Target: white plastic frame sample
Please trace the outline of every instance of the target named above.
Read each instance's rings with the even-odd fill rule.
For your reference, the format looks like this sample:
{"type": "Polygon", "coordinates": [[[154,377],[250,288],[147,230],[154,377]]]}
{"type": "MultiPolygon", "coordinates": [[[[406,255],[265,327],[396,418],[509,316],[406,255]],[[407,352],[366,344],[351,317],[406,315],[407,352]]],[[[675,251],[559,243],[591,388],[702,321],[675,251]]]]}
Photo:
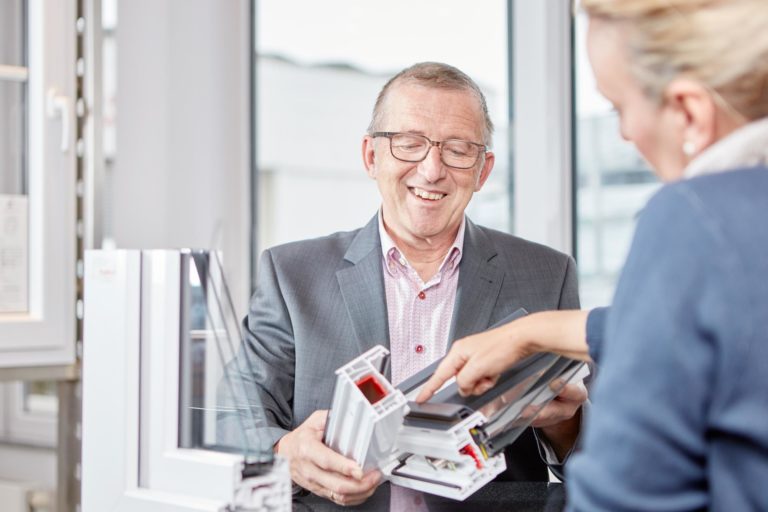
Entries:
{"type": "Polygon", "coordinates": [[[415,426],[403,425],[396,442],[398,456],[383,467],[383,472],[392,483],[405,487],[462,501],[489,482],[506,469],[506,464],[503,453],[488,457],[473,435],[487,420],[482,413],[476,412],[454,424],[424,426],[415,426]]]}
{"type": "Polygon", "coordinates": [[[331,410],[324,437],[326,445],[354,460],[366,470],[378,468],[386,479],[397,485],[457,500],[464,500],[506,469],[503,449],[514,441],[530,424],[543,407],[557,395],[566,383],[590,375],[586,364],[549,354],[537,355],[523,361],[501,376],[494,389],[478,397],[460,397],[455,382],[449,382],[429,402],[419,405],[406,399],[415,395],[433,372],[439,361],[418,373],[396,388],[384,376],[390,352],[378,345],[336,371],[337,378],[331,410]]]}
{"type": "Polygon", "coordinates": [[[356,461],[364,470],[379,469],[387,480],[402,486],[459,500],[463,500],[507,468],[502,454],[487,458],[481,458],[481,449],[472,438],[471,431],[485,422],[486,418],[480,413],[475,413],[454,424],[444,423],[425,428],[417,425],[406,425],[405,417],[411,410],[403,393],[392,385],[384,376],[384,369],[388,361],[389,352],[383,346],[376,346],[338,370],[332,406],[325,434],[325,443],[340,453],[356,461]]]}
{"type": "Polygon", "coordinates": [[[387,460],[394,455],[396,437],[408,408],[404,395],[393,387],[383,376],[383,369],[388,360],[389,352],[381,346],[377,346],[336,371],[337,379],[334,391],[333,403],[345,405],[332,408],[326,427],[325,436],[325,443],[347,457],[353,459],[366,471],[379,467],[382,460],[387,460]]]}

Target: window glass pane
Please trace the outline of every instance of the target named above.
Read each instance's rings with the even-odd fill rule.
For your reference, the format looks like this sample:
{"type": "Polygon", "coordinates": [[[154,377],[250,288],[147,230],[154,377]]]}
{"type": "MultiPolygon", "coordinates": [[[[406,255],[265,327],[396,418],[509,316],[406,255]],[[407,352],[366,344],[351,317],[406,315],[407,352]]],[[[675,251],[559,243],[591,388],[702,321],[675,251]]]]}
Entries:
{"type": "Polygon", "coordinates": [[[182,301],[180,343],[181,351],[179,420],[179,446],[185,448],[201,448],[239,452],[266,462],[272,458],[272,444],[257,434],[257,429],[265,424],[257,397],[248,395],[249,384],[252,380],[252,371],[247,359],[234,357],[241,340],[240,319],[234,309],[217,254],[200,251],[182,255],[182,276],[186,276],[181,285],[182,301]]]}
{"type": "Polygon", "coordinates": [[[576,76],[576,253],[579,271],[581,302],[585,308],[609,304],[634,231],[636,215],[659,185],[655,176],[632,145],[620,137],[618,116],[596,90],[584,45],[587,19],[581,14],[576,20],[575,54],[576,76]]]}
{"type": "Polygon", "coordinates": [[[28,221],[26,141],[27,113],[26,82],[0,81],[0,315],[6,313],[25,313],[28,309],[28,221]]]}
{"type": "Polygon", "coordinates": [[[20,195],[26,192],[25,166],[26,148],[25,140],[26,110],[26,84],[22,82],[0,81],[0,195],[20,195]]]}
{"type": "Polygon", "coordinates": [[[496,129],[493,150],[496,154],[496,166],[483,190],[471,201],[468,213],[475,222],[504,230],[511,229],[508,131],[507,2],[500,0],[484,2],[482,8],[469,8],[464,0],[391,0],[383,3],[337,0],[314,2],[288,0],[279,2],[257,2],[256,22],[257,86],[257,118],[258,216],[259,251],[278,243],[361,227],[376,213],[380,200],[376,184],[365,174],[360,148],[377,94],[388,78],[405,67],[420,61],[439,61],[454,65],[472,77],[483,88],[496,129]]]}
{"type": "Polygon", "coordinates": [[[212,332],[205,328],[208,324],[206,312],[207,308],[199,275],[193,264],[186,270],[187,282],[182,284],[183,307],[181,340],[182,344],[182,394],[180,430],[180,446],[185,447],[203,447],[214,443],[206,442],[204,432],[206,413],[205,400],[206,358],[216,357],[209,349],[214,347],[207,341],[212,332]]]}
{"type": "Polygon", "coordinates": [[[34,382],[25,382],[23,387],[24,403],[23,408],[26,413],[40,413],[55,414],[57,410],[58,400],[56,383],[53,381],[36,381],[34,382]]]}
{"type": "Polygon", "coordinates": [[[0,65],[13,66],[26,66],[26,46],[25,42],[26,14],[26,0],[2,0],[0,3],[0,65]]]}
{"type": "MultiPolygon", "coordinates": [[[[28,310],[28,226],[26,141],[27,133],[27,100],[26,81],[13,78],[13,74],[0,73],[0,313],[22,313],[28,310]]],[[[22,0],[5,0],[0,3],[0,66],[26,66],[26,2],[22,0]]]]}

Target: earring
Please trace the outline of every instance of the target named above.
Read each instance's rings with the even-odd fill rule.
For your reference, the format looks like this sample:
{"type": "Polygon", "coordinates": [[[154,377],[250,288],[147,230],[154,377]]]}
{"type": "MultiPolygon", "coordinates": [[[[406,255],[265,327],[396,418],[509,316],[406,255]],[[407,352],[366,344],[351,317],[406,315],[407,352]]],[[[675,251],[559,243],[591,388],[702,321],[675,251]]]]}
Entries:
{"type": "Polygon", "coordinates": [[[692,157],[696,152],[696,144],[690,140],[686,140],[683,144],[682,146],[682,150],[683,154],[689,157],[692,157]]]}

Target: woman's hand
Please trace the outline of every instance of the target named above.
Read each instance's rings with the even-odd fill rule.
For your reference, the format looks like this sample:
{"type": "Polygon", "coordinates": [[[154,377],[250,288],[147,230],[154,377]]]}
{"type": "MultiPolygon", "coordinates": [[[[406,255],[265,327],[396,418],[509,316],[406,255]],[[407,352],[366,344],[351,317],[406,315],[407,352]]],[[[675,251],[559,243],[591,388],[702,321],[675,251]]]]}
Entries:
{"type": "Polygon", "coordinates": [[[524,348],[510,344],[506,328],[508,325],[466,337],[455,342],[431,378],[425,383],[416,399],[419,403],[426,401],[452,377],[457,376],[457,382],[460,394],[464,396],[473,394],[478,395],[493,387],[501,374],[508,366],[530,354],[524,348]]]}
{"type": "Polygon", "coordinates": [[[431,378],[425,383],[416,399],[419,403],[426,401],[452,377],[456,375],[456,380],[459,391],[462,395],[477,395],[483,393],[495,385],[501,373],[522,359],[536,352],[552,352],[576,359],[589,361],[588,348],[586,342],[586,322],[588,311],[574,310],[535,313],[516,320],[497,328],[467,337],[455,342],[431,378]]]}

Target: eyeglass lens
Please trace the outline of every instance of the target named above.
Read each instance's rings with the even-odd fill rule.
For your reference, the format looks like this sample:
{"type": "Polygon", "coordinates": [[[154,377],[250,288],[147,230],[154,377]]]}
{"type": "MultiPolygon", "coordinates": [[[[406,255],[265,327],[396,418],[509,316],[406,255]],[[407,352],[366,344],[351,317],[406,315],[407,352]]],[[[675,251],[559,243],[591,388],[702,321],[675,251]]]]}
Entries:
{"type": "MultiPolygon", "coordinates": [[[[408,134],[396,134],[391,137],[391,148],[393,156],[403,161],[414,162],[422,161],[426,156],[432,145],[429,139],[420,135],[408,134]]],[[[467,141],[451,139],[440,143],[441,159],[445,165],[458,168],[470,168],[475,164],[480,150],[478,146],[467,141]]]]}

